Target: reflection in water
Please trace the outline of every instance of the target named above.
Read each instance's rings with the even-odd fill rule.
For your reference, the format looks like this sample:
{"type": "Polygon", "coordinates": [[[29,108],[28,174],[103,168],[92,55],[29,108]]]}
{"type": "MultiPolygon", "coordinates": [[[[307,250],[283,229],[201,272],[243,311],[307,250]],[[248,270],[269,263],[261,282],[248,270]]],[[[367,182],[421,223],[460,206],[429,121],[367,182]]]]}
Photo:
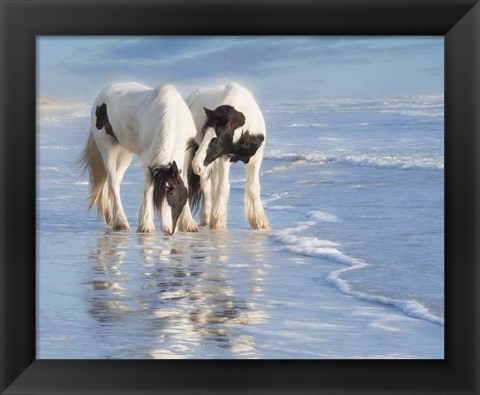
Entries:
{"type": "Polygon", "coordinates": [[[89,301],[91,305],[90,314],[99,322],[108,327],[108,335],[113,336],[130,336],[129,346],[122,349],[119,358],[135,358],[139,355],[154,358],[219,358],[259,358],[254,338],[246,334],[245,327],[266,322],[267,314],[262,309],[261,297],[265,274],[269,267],[266,261],[268,233],[264,232],[235,232],[235,239],[230,231],[202,231],[196,234],[180,233],[171,238],[158,234],[140,234],[106,231],[97,238],[97,246],[90,256],[92,263],[92,277],[88,282],[91,286],[89,301]]]}
{"type": "Polygon", "coordinates": [[[92,268],[92,277],[86,282],[91,285],[92,292],[89,298],[91,306],[89,312],[96,320],[102,324],[109,324],[113,321],[121,320],[129,310],[124,301],[126,299],[125,290],[122,284],[126,279],[122,272],[122,262],[126,253],[125,250],[128,235],[120,232],[113,232],[109,230],[105,230],[97,239],[97,244],[96,248],[90,255],[90,261],[93,263],[92,268]]]}

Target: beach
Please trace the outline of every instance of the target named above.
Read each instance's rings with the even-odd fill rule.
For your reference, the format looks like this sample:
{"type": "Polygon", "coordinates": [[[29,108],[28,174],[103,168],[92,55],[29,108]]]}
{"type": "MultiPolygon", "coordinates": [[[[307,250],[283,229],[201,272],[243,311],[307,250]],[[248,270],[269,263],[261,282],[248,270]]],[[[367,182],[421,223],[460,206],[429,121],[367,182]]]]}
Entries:
{"type": "Polygon", "coordinates": [[[163,235],[158,226],[155,234],[135,233],[143,183],[143,168],[135,159],[122,182],[122,201],[131,229],[117,233],[107,229],[94,212],[87,213],[88,178],[75,163],[85,145],[90,111],[89,103],[39,102],[37,122],[37,359],[142,359],[159,358],[229,359],[234,358],[287,359],[350,359],[371,358],[444,359],[444,164],[443,95],[386,98],[340,99],[301,103],[260,103],[267,123],[267,142],[261,171],[262,199],[272,230],[251,230],[245,218],[243,203],[246,167],[241,163],[233,164],[230,177],[231,190],[226,229],[163,235]]]}

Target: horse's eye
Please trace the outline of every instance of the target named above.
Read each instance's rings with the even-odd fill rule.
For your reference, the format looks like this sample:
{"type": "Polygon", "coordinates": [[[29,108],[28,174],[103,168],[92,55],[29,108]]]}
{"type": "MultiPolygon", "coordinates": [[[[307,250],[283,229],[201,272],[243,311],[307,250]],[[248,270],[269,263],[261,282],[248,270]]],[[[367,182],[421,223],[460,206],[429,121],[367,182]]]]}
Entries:
{"type": "Polygon", "coordinates": [[[175,195],[175,191],[172,189],[168,191],[168,195],[169,197],[173,197],[175,195]]]}
{"type": "Polygon", "coordinates": [[[211,140],[211,144],[216,145],[219,143],[219,139],[218,138],[214,138],[211,140]]]}

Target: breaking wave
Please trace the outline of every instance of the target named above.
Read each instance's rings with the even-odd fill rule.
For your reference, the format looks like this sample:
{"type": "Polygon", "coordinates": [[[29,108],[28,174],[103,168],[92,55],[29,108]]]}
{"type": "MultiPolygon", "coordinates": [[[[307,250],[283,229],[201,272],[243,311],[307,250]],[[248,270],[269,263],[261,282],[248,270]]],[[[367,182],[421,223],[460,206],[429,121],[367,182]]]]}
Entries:
{"type": "Polygon", "coordinates": [[[340,163],[358,166],[407,169],[444,170],[444,159],[417,155],[413,156],[397,155],[357,155],[331,156],[320,154],[289,153],[278,151],[271,151],[265,153],[264,158],[266,159],[287,161],[291,162],[304,161],[315,164],[340,163]]]}
{"type": "MultiPolygon", "coordinates": [[[[325,259],[346,265],[346,267],[331,272],[325,279],[334,285],[343,293],[357,298],[363,300],[381,304],[398,308],[410,317],[426,320],[444,326],[444,319],[432,314],[429,310],[416,300],[405,300],[369,294],[365,292],[355,290],[341,275],[346,272],[361,269],[371,265],[359,259],[344,254],[340,249],[341,245],[332,241],[309,236],[302,236],[294,233],[305,231],[316,224],[312,221],[298,223],[295,227],[275,232],[274,236],[278,241],[284,245],[287,250],[296,254],[325,259]]],[[[311,211],[307,216],[315,218],[311,211]]],[[[324,218],[327,213],[322,213],[321,218],[324,218]]]]}

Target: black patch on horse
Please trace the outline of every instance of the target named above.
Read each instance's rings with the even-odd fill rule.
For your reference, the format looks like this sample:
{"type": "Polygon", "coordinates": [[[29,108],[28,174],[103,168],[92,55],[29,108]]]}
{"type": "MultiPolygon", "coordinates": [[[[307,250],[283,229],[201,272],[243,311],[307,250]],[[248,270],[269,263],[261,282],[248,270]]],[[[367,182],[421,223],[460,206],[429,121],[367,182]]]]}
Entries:
{"type": "Polygon", "coordinates": [[[233,136],[228,133],[224,133],[217,137],[213,138],[208,145],[204,162],[204,166],[207,166],[215,160],[231,152],[233,143],[233,136]]]}
{"type": "Polygon", "coordinates": [[[204,134],[207,127],[212,127],[219,138],[222,133],[228,133],[233,136],[234,131],[245,124],[245,117],[243,113],[238,111],[233,107],[229,105],[221,105],[214,110],[210,110],[206,108],[204,108],[205,113],[207,118],[202,130],[204,134]]]}
{"type": "Polygon", "coordinates": [[[107,105],[104,103],[99,106],[96,107],[96,113],[95,111],[96,119],[96,128],[99,130],[103,128],[105,128],[106,133],[115,139],[118,144],[118,139],[114,133],[107,114],[107,105]]]}
{"type": "Polygon", "coordinates": [[[225,155],[231,162],[235,163],[241,161],[246,164],[248,163],[250,159],[257,151],[265,139],[264,135],[258,134],[254,135],[249,133],[249,131],[245,131],[247,132],[243,132],[237,142],[233,143],[230,149],[230,152],[225,155]]]}
{"type": "MultiPolygon", "coordinates": [[[[221,105],[214,110],[204,109],[207,118],[203,127],[203,134],[207,128],[212,127],[215,131],[217,137],[213,138],[210,142],[207,148],[206,156],[204,162],[204,166],[207,166],[219,157],[226,157],[234,152],[233,147],[233,136],[236,129],[243,126],[245,123],[246,119],[243,113],[238,111],[233,107],[229,105],[221,105]]],[[[239,157],[244,157],[247,153],[240,154],[239,157]]]]}

